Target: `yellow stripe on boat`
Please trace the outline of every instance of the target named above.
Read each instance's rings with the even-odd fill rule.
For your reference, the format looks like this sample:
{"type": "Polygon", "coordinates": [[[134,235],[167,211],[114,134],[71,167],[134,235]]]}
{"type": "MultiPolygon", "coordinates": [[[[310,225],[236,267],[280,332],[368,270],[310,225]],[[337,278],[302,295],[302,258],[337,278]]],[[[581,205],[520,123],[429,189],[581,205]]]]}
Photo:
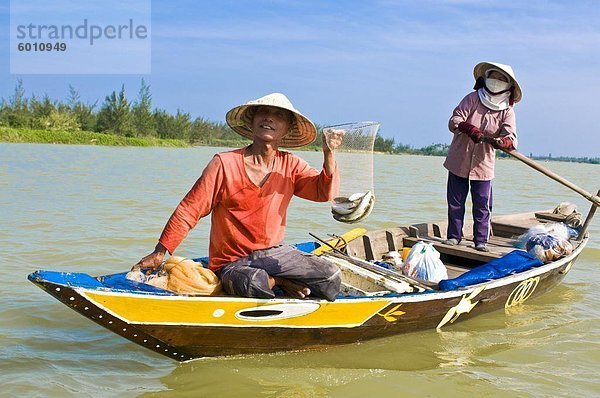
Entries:
{"type": "Polygon", "coordinates": [[[284,327],[354,327],[362,324],[390,304],[391,300],[383,298],[344,300],[335,302],[303,300],[263,300],[209,297],[187,297],[183,298],[171,296],[156,297],[108,292],[79,291],[80,293],[94,304],[126,322],[136,324],[162,324],[216,326],[249,327],[275,326],[284,327]]]}
{"type": "MultiPolygon", "coordinates": [[[[363,228],[355,228],[349,231],[348,231],[341,235],[341,239],[339,238],[335,238],[327,241],[330,245],[337,248],[341,244],[349,242],[365,234],[367,230],[363,228]]],[[[331,248],[324,244],[312,251],[312,254],[319,256],[325,252],[331,251],[331,248]]]]}

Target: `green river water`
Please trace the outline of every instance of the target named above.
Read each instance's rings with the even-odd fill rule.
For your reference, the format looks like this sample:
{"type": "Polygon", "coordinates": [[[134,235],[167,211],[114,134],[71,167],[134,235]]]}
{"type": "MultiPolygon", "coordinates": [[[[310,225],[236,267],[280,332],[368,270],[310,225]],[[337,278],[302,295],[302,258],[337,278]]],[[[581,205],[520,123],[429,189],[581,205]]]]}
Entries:
{"type": "MultiPolygon", "coordinates": [[[[499,311],[446,327],[442,332],[426,331],[317,351],[202,359],[179,364],[122,339],[63,305],[25,279],[35,269],[85,272],[94,275],[123,272],[152,249],[168,217],[218,148],[150,148],[0,144],[0,244],[3,254],[0,270],[0,379],[2,396],[145,396],[252,397],[391,397],[403,396],[588,397],[600,395],[600,218],[592,222],[590,243],[561,285],[539,298],[531,300],[507,313],[499,311]]],[[[373,213],[361,226],[370,229],[445,219],[445,171],[440,157],[375,155],[375,189],[377,200],[373,213]]],[[[590,205],[582,198],[517,161],[499,159],[494,187],[494,211],[499,214],[548,209],[565,200],[574,202],[585,216],[590,205]]],[[[332,220],[328,205],[293,199],[288,216],[287,241],[294,242],[309,240],[308,233],[343,233],[349,227],[332,220]]],[[[591,192],[600,186],[600,166],[551,162],[544,165],[591,192]]],[[[178,256],[195,257],[206,254],[209,222],[203,219],[178,250],[178,256]]],[[[298,152],[313,165],[320,167],[322,154],[316,152],[298,152]]]]}

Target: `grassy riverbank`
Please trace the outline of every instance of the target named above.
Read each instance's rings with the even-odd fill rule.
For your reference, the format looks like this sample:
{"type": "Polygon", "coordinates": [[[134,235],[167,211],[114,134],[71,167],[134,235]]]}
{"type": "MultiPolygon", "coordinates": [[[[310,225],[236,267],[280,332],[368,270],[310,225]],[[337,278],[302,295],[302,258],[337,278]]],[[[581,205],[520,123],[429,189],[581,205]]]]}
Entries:
{"type": "Polygon", "coordinates": [[[20,128],[0,127],[0,142],[19,143],[36,143],[59,144],[84,145],[126,146],[153,146],[176,147],[185,147],[190,145],[186,141],[178,139],[162,139],[151,137],[128,137],[110,134],[82,131],[69,131],[41,130],[20,128]]]}
{"type": "MultiPolygon", "coordinates": [[[[185,147],[195,146],[240,147],[247,145],[249,141],[242,138],[223,122],[216,122],[200,117],[193,119],[190,114],[178,109],[176,113],[172,114],[163,109],[153,108],[150,86],[142,79],[137,99],[133,101],[126,96],[124,84],[118,93],[114,91],[106,97],[99,110],[96,103],[84,103],[73,86],[69,85],[69,96],[65,101],[53,100],[46,95],[40,98],[33,95],[26,97],[23,82],[19,80],[12,95],[8,101],[0,98],[0,142],[120,146],[152,146],[185,147]]],[[[374,153],[419,155],[426,156],[447,156],[449,144],[435,143],[418,149],[402,143],[396,143],[394,138],[385,138],[378,134],[375,138],[373,149],[374,153]]],[[[533,159],[583,163],[600,164],[600,158],[553,156],[537,156],[530,152],[529,157],[533,159]]],[[[307,151],[321,151],[321,127],[317,125],[318,133],[315,142],[300,149],[307,151]]],[[[510,155],[497,151],[498,157],[507,157],[510,155]]]]}
{"type": "MultiPolygon", "coordinates": [[[[152,146],[173,147],[206,146],[239,148],[246,145],[250,142],[242,138],[236,139],[227,139],[213,138],[209,141],[203,140],[192,143],[182,139],[162,139],[154,137],[129,137],[118,135],[85,131],[70,131],[48,130],[4,127],[0,127],[0,142],[17,143],[36,143],[82,145],[127,146],[133,146],[148,147],[152,146]]],[[[447,146],[441,144],[433,145],[423,148],[413,148],[399,143],[395,151],[383,151],[376,147],[374,152],[397,154],[409,154],[427,156],[445,156],[447,152],[447,146]]],[[[595,164],[600,164],[600,158],[549,157],[530,155],[531,158],[538,160],[546,160],[595,164]]],[[[300,149],[311,151],[320,151],[320,145],[314,143],[300,149]]],[[[499,152],[499,157],[510,158],[510,156],[499,152]]]]}

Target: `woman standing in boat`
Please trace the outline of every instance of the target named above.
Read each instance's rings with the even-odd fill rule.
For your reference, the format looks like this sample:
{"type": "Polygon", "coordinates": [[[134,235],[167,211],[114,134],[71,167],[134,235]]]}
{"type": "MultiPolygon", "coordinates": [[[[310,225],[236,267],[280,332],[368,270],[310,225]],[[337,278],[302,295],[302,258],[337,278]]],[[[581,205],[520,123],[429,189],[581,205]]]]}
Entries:
{"type": "Polygon", "coordinates": [[[456,245],[462,240],[466,198],[470,189],[473,205],[473,239],[476,249],[480,251],[488,251],[487,242],[489,238],[492,207],[492,181],[494,177],[495,149],[516,149],[517,143],[515,114],[513,107],[523,96],[511,66],[492,62],[483,62],[476,65],[473,73],[476,81],[473,92],[464,97],[454,110],[449,122],[449,129],[454,135],[444,166],[449,171],[447,184],[448,226],[446,244],[456,245]]]}
{"type": "Polygon", "coordinates": [[[218,275],[226,292],[233,295],[262,298],[274,298],[273,287],[278,286],[293,297],[302,298],[310,295],[333,301],[339,293],[341,282],[340,270],[334,265],[313,255],[307,254],[283,243],[288,205],[293,195],[323,203],[333,198],[339,182],[333,152],[341,143],[341,133],[323,143],[324,162],[322,172],[310,167],[307,162],[289,152],[279,151],[280,147],[301,147],[314,141],[317,135],[315,125],[297,110],[283,94],[274,93],[231,109],[226,116],[227,123],[237,133],[253,141],[247,147],[215,155],[195,184],[177,207],[165,226],[155,250],[140,260],[135,266],[145,269],[155,269],[161,264],[167,251],[172,254],[200,218],[212,213],[209,249],[209,268],[218,275]]]}

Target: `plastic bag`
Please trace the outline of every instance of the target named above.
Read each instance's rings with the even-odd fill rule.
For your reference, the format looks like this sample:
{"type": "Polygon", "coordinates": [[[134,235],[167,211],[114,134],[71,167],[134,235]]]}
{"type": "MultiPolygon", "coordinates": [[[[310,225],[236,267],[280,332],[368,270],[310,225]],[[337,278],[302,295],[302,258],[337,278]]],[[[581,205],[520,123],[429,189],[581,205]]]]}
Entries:
{"type": "Polygon", "coordinates": [[[434,248],[432,244],[419,241],[411,249],[404,263],[402,271],[405,275],[423,280],[434,282],[438,282],[444,279],[448,279],[447,269],[446,268],[440,259],[440,253],[434,248]]]}
{"type": "Polygon", "coordinates": [[[160,288],[182,294],[216,295],[220,293],[222,289],[221,283],[216,275],[210,270],[202,266],[202,264],[186,258],[175,256],[171,256],[164,264],[163,268],[155,274],[146,275],[138,269],[130,271],[126,276],[127,279],[137,282],[151,285],[160,288]]]}
{"type": "Polygon", "coordinates": [[[381,261],[389,265],[389,268],[400,272],[402,271],[403,263],[401,256],[401,254],[397,251],[391,251],[389,252],[384,254],[381,261]]]}
{"type": "Polygon", "coordinates": [[[571,234],[566,224],[557,222],[558,223],[553,223],[543,224],[537,225],[528,229],[526,233],[522,234],[517,240],[515,246],[519,248],[528,250],[526,247],[531,239],[538,235],[542,234],[546,234],[551,235],[561,240],[569,240],[571,234]]]}
{"type": "Polygon", "coordinates": [[[573,250],[572,244],[566,239],[550,234],[546,234],[539,234],[531,238],[527,243],[525,249],[540,260],[544,262],[548,262],[556,260],[570,254],[573,250]]]}
{"type": "Polygon", "coordinates": [[[133,281],[140,283],[144,283],[159,288],[167,290],[168,277],[167,273],[163,271],[159,271],[158,273],[154,274],[147,275],[139,269],[136,269],[131,271],[126,274],[126,278],[133,281]]]}
{"type": "Polygon", "coordinates": [[[573,247],[569,240],[572,234],[569,228],[565,223],[550,223],[535,226],[531,228],[524,234],[520,236],[517,242],[517,247],[524,249],[542,261],[547,262],[553,261],[568,255],[573,251],[573,247]]]}

